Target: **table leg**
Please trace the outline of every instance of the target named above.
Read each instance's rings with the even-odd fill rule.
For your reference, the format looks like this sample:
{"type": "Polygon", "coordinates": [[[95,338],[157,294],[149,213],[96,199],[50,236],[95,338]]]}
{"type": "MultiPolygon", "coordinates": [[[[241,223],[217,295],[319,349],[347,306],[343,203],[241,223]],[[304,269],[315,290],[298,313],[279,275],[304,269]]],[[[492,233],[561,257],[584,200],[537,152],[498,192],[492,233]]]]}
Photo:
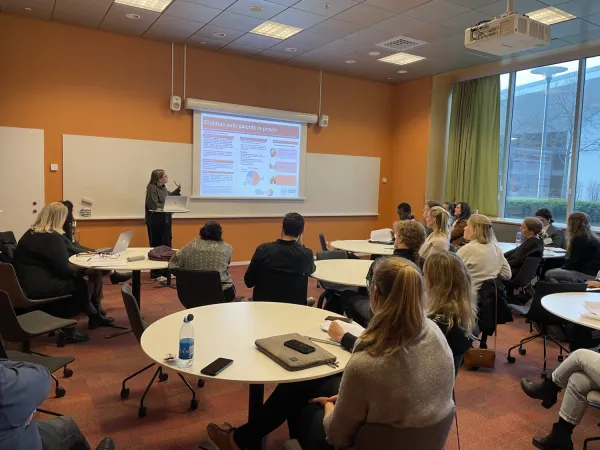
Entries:
{"type": "MultiPolygon", "coordinates": [[[[264,384],[251,384],[249,387],[249,400],[248,417],[250,423],[251,419],[263,405],[264,401],[264,384]]],[[[266,447],[266,436],[258,442],[254,442],[248,446],[248,450],[264,450],[266,447]]]]}
{"type": "MultiPolygon", "coordinates": [[[[135,269],[132,273],[132,293],[138,304],[138,308],[140,306],[141,294],[141,271],[135,269]]],[[[123,331],[117,332],[106,336],[105,339],[110,339],[132,332],[131,328],[127,328],[123,331]]]]}

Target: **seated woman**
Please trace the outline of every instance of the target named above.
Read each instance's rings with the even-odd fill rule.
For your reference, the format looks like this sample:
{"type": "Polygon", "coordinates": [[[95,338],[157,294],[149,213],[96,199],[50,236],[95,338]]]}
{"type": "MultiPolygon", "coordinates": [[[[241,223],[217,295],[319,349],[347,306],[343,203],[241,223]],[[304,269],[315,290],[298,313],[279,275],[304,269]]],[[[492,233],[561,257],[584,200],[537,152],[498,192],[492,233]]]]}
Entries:
{"type": "Polygon", "coordinates": [[[223,241],[221,225],[215,221],[209,221],[200,229],[200,237],[190,242],[174,254],[169,263],[169,269],[182,269],[216,271],[220,273],[222,289],[226,301],[233,301],[236,296],[235,288],[232,280],[229,274],[228,269],[232,257],[233,249],[229,244],[223,241]]]}
{"type": "MultiPolygon", "coordinates": [[[[209,424],[207,428],[209,437],[219,450],[246,449],[250,443],[269,434],[287,420],[293,437],[299,440],[304,450],[344,448],[352,448],[362,427],[372,424],[384,425],[398,429],[431,427],[453,415],[452,391],[454,384],[454,368],[451,351],[442,332],[437,325],[425,317],[424,308],[425,297],[422,278],[417,267],[403,258],[381,258],[376,262],[369,288],[371,303],[375,316],[357,343],[343,374],[305,382],[280,384],[265,403],[254,415],[252,421],[238,428],[209,424]],[[297,421],[300,412],[309,420],[297,421]]],[[[372,450],[382,450],[401,447],[402,442],[372,442],[372,450]]]]}
{"type": "Polygon", "coordinates": [[[465,243],[465,240],[469,240],[464,236],[464,232],[468,221],[471,216],[471,210],[469,205],[465,202],[460,202],[455,205],[454,219],[451,230],[451,243],[457,247],[459,247],[465,243]]]}
{"type": "Polygon", "coordinates": [[[474,290],[478,292],[484,281],[499,277],[505,280],[510,280],[512,272],[510,267],[496,240],[493,230],[491,221],[486,216],[478,214],[473,214],[469,219],[464,230],[464,238],[470,242],[458,250],[457,254],[466,265],[470,273],[474,290]]]}
{"type": "MultiPolygon", "coordinates": [[[[91,288],[82,276],[85,269],[72,266],[69,262],[69,255],[62,228],[67,216],[67,209],[62,203],[54,202],[43,207],[31,229],[27,231],[19,241],[15,252],[14,265],[21,287],[28,296],[33,299],[38,299],[71,294],[73,303],[56,312],[60,315],[69,316],[83,312],[87,314],[89,318],[88,328],[93,329],[99,326],[111,326],[115,319],[108,317],[103,317],[98,311],[97,299],[90,297],[91,288]]],[[[67,336],[68,340],[78,342],[89,339],[87,335],[73,334],[72,329],[67,336]]]]}
{"type": "MultiPolygon", "coordinates": [[[[424,263],[424,259],[419,255],[419,251],[425,240],[425,229],[419,222],[411,220],[412,221],[397,221],[394,225],[396,238],[394,246],[395,248],[392,256],[397,257],[404,258],[416,264],[421,269],[424,263]]],[[[343,291],[341,300],[345,314],[364,327],[366,327],[373,315],[370,309],[370,299],[368,295],[363,295],[360,291],[358,294],[354,291],[343,291]]],[[[371,276],[375,262],[370,267],[367,277],[371,276]]]]}
{"type": "Polygon", "coordinates": [[[426,220],[428,229],[429,228],[433,230],[427,237],[425,241],[419,250],[419,255],[426,259],[430,256],[436,253],[449,251],[450,245],[449,222],[449,213],[441,207],[436,206],[431,209],[426,220]]]}
{"type": "Polygon", "coordinates": [[[567,245],[566,259],[562,268],[558,268],[547,271],[545,275],[546,280],[554,282],[575,282],[595,279],[600,270],[600,240],[591,229],[591,222],[589,217],[586,213],[580,212],[574,212],[569,217],[567,223],[567,233],[569,237],[567,245]]]}
{"type": "MultiPolygon", "coordinates": [[[[436,207],[440,207],[441,205],[440,203],[432,200],[427,200],[425,203],[423,210],[423,218],[425,222],[428,220],[429,215],[432,208],[436,207]]],[[[433,230],[427,226],[425,229],[427,235],[431,234],[433,230]]]]}
{"type": "Polygon", "coordinates": [[[451,226],[454,221],[455,207],[456,206],[454,202],[447,201],[449,202],[444,202],[442,206],[448,212],[450,216],[450,224],[451,226]]]}
{"type": "Polygon", "coordinates": [[[537,218],[527,217],[523,221],[520,227],[522,242],[518,247],[505,253],[504,255],[511,268],[513,278],[516,276],[528,257],[535,257],[542,258],[544,251],[544,244],[539,235],[542,229],[542,223],[537,218]]]}
{"type": "Polygon", "coordinates": [[[553,424],[551,433],[544,437],[533,437],[534,446],[543,450],[570,450],[574,448],[571,436],[575,427],[580,423],[588,406],[587,395],[590,391],[600,391],[600,356],[598,352],[586,349],[580,349],[573,352],[552,372],[552,376],[539,383],[535,383],[523,378],[520,383],[523,390],[528,396],[535,399],[542,400],[542,407],[549,409],[557,402],[558,393],[564,389],[564,394],[560,409],[558,421],[553,424]]]}
{"type": "Polygon", "coordinates": [[[562,229],[553,225],[554,220],[551,211],[545,207],[536,211],[535,216],[542,224],[542,231],[540,236],[543,240],[545,246],[553,247],[564,248],[565,242],[564,233],[562,229]]]}

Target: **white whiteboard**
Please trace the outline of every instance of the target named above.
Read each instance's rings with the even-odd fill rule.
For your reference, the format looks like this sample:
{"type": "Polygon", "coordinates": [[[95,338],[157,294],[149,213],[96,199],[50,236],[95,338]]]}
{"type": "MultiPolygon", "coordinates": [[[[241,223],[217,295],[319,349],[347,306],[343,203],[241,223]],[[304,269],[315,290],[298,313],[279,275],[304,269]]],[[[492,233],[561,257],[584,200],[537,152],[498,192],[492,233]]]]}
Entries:
{"type": "MultiPolygon", "coordinates": [[[[72,135],[63,135],[63,198],[73,201],[77,214],[83,197],[93,200],[92,219],[135,219],[144,217],[145,190],[152,170],[159,168],[167,170],[170,182],[176,181],[182,185],[182,195],[192,196],[192,144],[188,144],[72,135]]],[[[306,168],[306,198],[302,200],[226,200],[190,199],[188,203],[190,213],[176,216],[176,218],[226,218],[249,217],[279,217],[290,211],[298,212],[306,216],[369,216],[378,214],[380,158],[308,153],[306,168]]],[[[175,187],[171,182],[168,188],[172,191],[175,187]]]]}

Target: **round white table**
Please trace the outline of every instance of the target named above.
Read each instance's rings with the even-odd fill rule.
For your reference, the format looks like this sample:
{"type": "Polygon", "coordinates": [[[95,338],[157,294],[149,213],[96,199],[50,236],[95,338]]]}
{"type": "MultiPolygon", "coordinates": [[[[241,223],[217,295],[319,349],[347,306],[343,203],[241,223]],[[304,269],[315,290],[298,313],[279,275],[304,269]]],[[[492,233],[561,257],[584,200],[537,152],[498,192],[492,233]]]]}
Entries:
{"type": "Polygon", "coordinates": [[[367,287],[366,277],[373,261],[368,260],[350,259],[334,259],[330,260],[323,260],[315,262],[316,269],[310,277],[323,281],[349,286],[367,287]]]}
{"type": "MultiPolygon", "coordinates": [[[[151,324],[144,332],[141,339],[141,346],[145,353],[157,363],[181,373],[198,377],[249,384],[249,416],[253,415],[262,405],[264,400],[264,383],[290,383],[326,377],[343,371],[351,355],[340,346],[315,343],[336,356],[339,366],[335,369],[325,365],[298,371],[288,371],[257,350],[255,344],[256,339],[296,332],[304,336],[327,339],[327,335],[320,329],[320,325],[331,312],[325,310],[303,306],[281,303],[259,302],[236,302],[199,307],[178,312],[165,317],[151,324]],[[195,340],[193,365],[189,368],[178,368],[176,364],[169,364],[163,360],[167,353],[177,353],[178,347],[179,331],[185,316],[190,313],[194,315],[193,321],[195,340]],[[234,363],[215,377],[201,375],[199,371],[219,357],[233,359],[234,363]]],[[[253,450],[261,447],[262,443],[258,442],[251,446],[253,450]]]]}
{"type": "MultiPolygon", "coordinates": [[[[551,247],[545,247],[543,257],[543,259],[562,258],[566,257],[566,252],[562,249],[555,249],[551,247]]],[[[516,243],[502,242],[498,242],[499,245],[503,253],[505,253],[516,248],[517,247],[516,243]]]]}
{"type": "Polygon", "coordinates": [[[394,250],[394,244],[383,244],[371,243],[367,240],[338,240],[329,243],[332,247],[337,249],[355,253],[361,253],[377,255],[392,255],[394,250]]]}
{"type": "Polygon", "coordinates": [[[584,308],[584,302],[596,302],[600,303],[600,293],[590,292],[573,292],[571,293],[559,293],[546,296],[542,299],[542,306],[548,311],[559,317],[574,323],[598,330],[600,330],[600,320],[589,319],[580,315],[588,311],[584,308]]]}

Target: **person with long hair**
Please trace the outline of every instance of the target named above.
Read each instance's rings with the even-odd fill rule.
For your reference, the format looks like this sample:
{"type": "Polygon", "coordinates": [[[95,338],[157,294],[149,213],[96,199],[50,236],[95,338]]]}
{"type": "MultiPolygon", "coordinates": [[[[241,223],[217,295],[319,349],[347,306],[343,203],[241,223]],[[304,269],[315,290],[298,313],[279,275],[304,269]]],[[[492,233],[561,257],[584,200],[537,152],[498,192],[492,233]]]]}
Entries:
{"type": "Polygon", "coordinates": [[[567,234],[568,236],[566,258],[565,262],[562,267],[547,271],[545,276],[546,280],[554,282],[573,282],[590,280],[594,280],[600,271],[600,239],[592,232],[590,218],[586,213],[580,212],[574,212],[568,217],[567,226],[567,234]]]}
{"type": "Polygon", "coordinates": [[[425,241],[419,250],[420,256],[426,259],[430,256],[436,253],[448,251],[450,247],[450,232],[449,221],[450,217],[448,212],[441,207],[435,206],[430,211],[426,220],[427,227],[433,230],[427,237],[425,241]]]}
{"type": "Polygon", "coordinates": [[[215,221],[208,221],[200,230],[200,237],[193,240],[177,251],[168,264],[170,269],[205,270],[219,272],[224,297],[226,301],[233,301],[236,296],[235,287],[228,271],[232,256],[233,250],[232,246],[224,241],[222,236],[223,232],[221,225],[215,221]]]}
{"type": "MultiPolygon", "coordinates": [[[[400,429],[433,427],[455,414],[452,393],[454,382],[454,368],[452,353],[440,328],[425,316],[425,292],[419,269],[412,263],[402,258],[381,258],[376,261],[372,277],[368,281],[371,305],[375,315],[357,342],[343,374],[305,382],[280,384],[261,408],[256,411],[251,421],[237,428],[227,425],[209,424],[207,428],[209,437],[219,450],[235,450],[247,448],[251,443],[269,434],[287,420],[292,438],[298,439],[304,450],[343,448],[353,448],[361,428],[374,424],[400,429]]],[[[372,450],[399,448],[406,442],[380,441],[376,439],[369,444],[372,450]]]]}
{"type": "MultiPolygon", "coordinates": [[[[419,251],[425,240],[425,229],[419,222],[411,220],[409,221],[397,221],[394,225],[396,238],[395,239],[393,257],[403,258],[416,264],[421,269],[424,263],[424,259],[420,256],[419,251]]],[[[367,326],[373,316],[373,313],[370,308],[370,296],[352,291],[345,291],[342,295],[342,302],[344,311],[347,316],[363,326],[367,326]]],[[[375,267],[375,262],[371,265],[367,277],[371,276],[375,267]]]]}
{"type": "Polygon", "coordinates": [[[533,217],[528,217],[522,220],[520,228],[522,239],[522,243],[517,247],[509,251],[504,254],[511,268],[512,276],[515,277],[518,273],[528,257],[533,257],[542,258],[544,251],[544,244],[542,240],[539,236],[542,229],[542,222],[533,217]]]}
{"type": "Polygon", "coordinates": [[[442,206],[450,215],[450,224],[451,226],[454,221],[455,207],[455,203],[450,201],[445,201],[442,206]]]}
{"type": "MultiPolygon", "coordinates": [[[[65,295],[72,295],[72,300],[67,304],[62,303],[49,305],[55,315],[70,316],[83,312],[87,314],[89,318],[88,328],[93,329],[99,326],[111,326],[114,321],[112,317],[103,317],[98,310],[99,304],[90,296],[91,288],[83,277],[84,269],[75,267],[69,263],[69,254],[63,233],[63,226],[68,214],[66,206],[59,202],[55,202],[45,205],[39,212],[35,222],[19,241],[15,253],[14,262],[15,270],[21,286],[25,293],[32,299],[40,299],[65,295]]],[[[72,329],[67,332],[67,340],[71,342],[81,342],[87,340],[89,336],[77,333],[72,329]]]]}
{"type": "Polygon", "coordinates": [[[468,221],[471,216],[471,209],[468,203],[464,202],[460,202],[455,205],[454,214],[454,221],[452,225],[451,234],[451,243],[457,247],[463,245],[467,239],[465,238],[464,234],[466,226],[468,221]]]}
{"type": "Polygon", "coordinates": [[[430,227],[426,225],[427,220],[428,220],[431,209],[435,207],[440,207],[441,205],[439,202],[431,200],[427,200],[424,205],[423,212],[423,218],[425,227],[426,235],[430,235],[433,231],[430,227]]]}
{"type": "Polygon", "coordinates": [[[491,221],[486,216],[479,214],[472,214],[468,220],[464,230],[464,237],[470,242],[457,250],[457,254],[463,261],[469,270],[475,292],[478,292],[484,281],[499,277],[505,280],[510,280],[512,274],[510,266],[496,240],[491,221]]]}
{"type": "MultiPolygon", "coordinates": [[[[172,213],[153,212],[164,208],[165,200],[167,196],[177,196],[181,194],[181,185],[174,181],[176,188],[174,191],[168,191],[166,186],[169,181],[166,171],[162,169],[156,169],[152,171],[151,176],[146,188],[145,207],[145,221],[147,228],[149,240],[149,245],[152,247],[165,246],[172,247],[172,213]]],[[[153,270],[150,277],[159,279],[159,281],[165,281],[163,270],[153,270]]]]}
{"type": "Polygon", "coordinates": [[[554,222],[552,212],[546,208],[541,208],[535,212],[535,216],[542,224],[542,231],[540,236],[543,240],[545,246],[553,247],[564,248],[565,244],[564,233],[562,229],[553,225],[554,222]]]}

